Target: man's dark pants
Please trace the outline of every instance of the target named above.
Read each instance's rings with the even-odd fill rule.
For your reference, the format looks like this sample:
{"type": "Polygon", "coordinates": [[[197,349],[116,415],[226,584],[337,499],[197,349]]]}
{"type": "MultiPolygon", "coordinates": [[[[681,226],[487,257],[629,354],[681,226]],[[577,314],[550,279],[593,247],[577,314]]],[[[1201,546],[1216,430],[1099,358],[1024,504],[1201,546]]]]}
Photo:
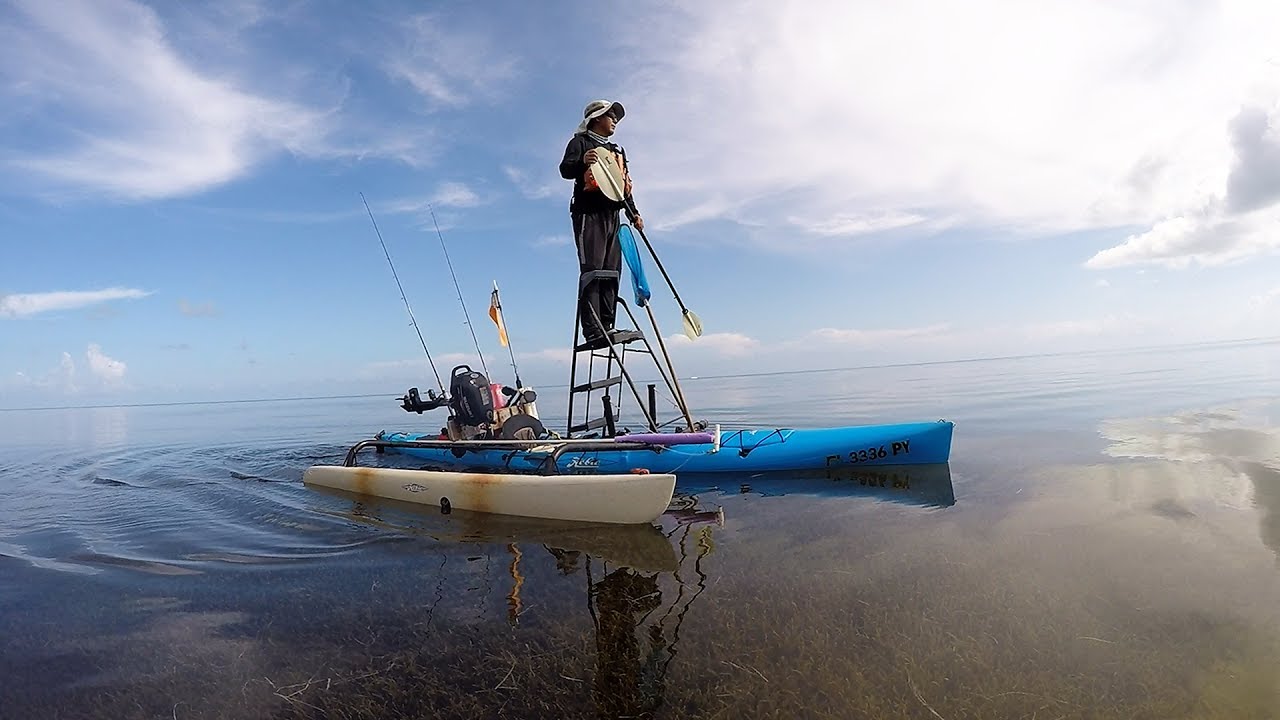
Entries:
{"type": "MultiPolygon", "coordinates": [[[[617,236],[620,225],[619,211],[601,213],[573,214],[572,218],[581,274],[599,270],[608,270],[621,273],[621,252],[617,236]]],[[[598,278],[591,281],[582,291],[578,308],[584,336],[594,336],[601,334],[592,311],[600,317],[606,331],[614,329],[619,280],[616,274],[613,278],[598,278]]]]}

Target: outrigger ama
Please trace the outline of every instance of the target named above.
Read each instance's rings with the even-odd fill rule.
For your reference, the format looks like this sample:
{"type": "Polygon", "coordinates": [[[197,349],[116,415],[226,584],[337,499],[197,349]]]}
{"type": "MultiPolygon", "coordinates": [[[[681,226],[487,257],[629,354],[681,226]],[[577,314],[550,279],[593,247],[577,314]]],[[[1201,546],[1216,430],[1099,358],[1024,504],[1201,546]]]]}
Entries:
{"type": "MultiPolygon", "coordinates": [[[[441,434],[394,439],[379,436],[356,444],[347,453],[342,466],[312,466],[303,475],[306,484],[439,506],[446,513],[459,510],[604,523],[649,523],[666,511],[674,491],[675,475],[633,465],[618,473],[560,473],[559,462],[564,453],[587,450],[593,455],[662,449],[664,436],[621,438],[599,436],[591,438],[562,437],[547,430],[537,415],[535,391],[521,386],[513,352],[511,358],[517,381],[515,389],[491,384],[486,374],[461,364],[453,369],[447,393],[408,302],[367,200],[365,205],[441,392],[428,389],[426,399],[413,387],[400,399],[403,409],[419,414],[446,406],[450,413],[441,434]],[[357,467],[358,452],[368,447],[412,453],[438,451],[455,460],[471,452],[512,453],[541,458],[537,464],[522,470],[507,468],[458,470],[446,467],[428,470],[357,467]]],[[[500,341],[508,346],[496,282],[489,313],[499,329],[500,341]]],[[[609,354],[621,363],[621,353],[610,343],[609,354]]],[[[675,442],[694,438],[687,434],[675,442]]]]}

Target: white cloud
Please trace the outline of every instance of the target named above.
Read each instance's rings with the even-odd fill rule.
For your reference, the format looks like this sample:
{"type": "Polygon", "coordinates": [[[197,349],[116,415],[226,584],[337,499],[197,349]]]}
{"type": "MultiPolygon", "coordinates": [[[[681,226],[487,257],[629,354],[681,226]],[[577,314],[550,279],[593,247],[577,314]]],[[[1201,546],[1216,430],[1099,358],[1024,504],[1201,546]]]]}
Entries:
{"type": "Polygon", "coordinates": [[[571,235],[552,235],[540,237],[530,243],[535,247],[542,248],[565,247],[573,245],[574,241],[571,235]]]}
{"type": "Polygon", "coordinates": [[[527,352],[519,352],[515,353],[516,357],[521,361],[526,361],[545,362],[560,365],[568,366],[571,360],[571,348],[567,347],[545,348],[540,350],[527,352]]]}
{"type": "Polygon", "coordinates": [[[33,375],[22,371],[15,372],[14,381],[20,387],[65,395],[76,395],[84,391],[97,391],[118,389],[124,387],[124,380],[127,370],[126,364],[105,354],[99,344],[88,344],[85,359],[88,369],[88,379],[82,382],[75,360],[70,352],[62,352],[57,366],[42,373],[33,375]]]}
{"type": "Polygon", "coordinates": [[[445,27],[439,16],[421,15],[402,23],[406,29],[403,41],[404,47],[385,65],[389,74],[405,81],[416,91],[434,104],[453,107],[467,106],[476,100],[493,101],[498,98],[501,88],[516,75],[515,59],[495,49],[492,36],[455,27],[445,27]]]}
{"type": "Polygon", "coordinates": [[[1266,292],[1252,296],[1249,300],[1250,307],[1255,308],[1266,308],[1280,303],[1280,287],[1276,287],[1266,292]]]}
{"type": "Polygon", "coordinates": [[[851,214],[839,214],[829,217],[815,219],[800,217],[789,218],[791,223],[818,235],[839,236],[852,236],[879,232],[917,225],[925,222],[927,218],[921,215],[896,211],[851,214]]]}
{"type": "Polygon", "coordinates": [[[24,317],[51,311],[77,309],[120,299],[135,299],[149,296],[151,292],[130,288],[108,288],[103,290],[89,291],[61,291],[38,293],[0,295],[0,317],[24,317]]]}
{"type": "Polygon", "coordinates": [[[263,156],[284,149],[301,150],[321,143],[327,130],[323,113],[294,103],[257,95],[237,88],[230,80],[201,72],[177,53],[154,10],[126,0],[47,2],[19,0],[10,21],[0,25],[0,65],[21,72],[24,106],[40,108],[42,143],[9,149],[10,162],[55,182],[98,190],[126,198],[156,198],[188,194],[238,177],[263,156]]]}
{"type": "Polygon", "coordinates": [[[1236,162],[1227,181],[1227,203],[1232,212],[1245,212],[1269,206],[1280,200],[1280,103],[1272,110],[1254,107],[1245,108],[1233,121],[1231,129],[1236,162]]]}
{"type": "Polygon", "coordinates": [[[465,184],[458,182],[447,182],[440,185],[430,200],[431,204],[442,207],[473,207],[481,203],[479,196],[465,184]]]}
{"type": "Polygon", "coordinates": [[[722,332],[702,335],[695,340],[691,340],[683,334],[673,334],[667,337],[666,342],[669,348],[686,351],[694,349],[727,357],[744,357],[756,352],[760,345],[759,341],[744,334],[733,332],[722,332]]]}
{"type": "MultiPolygon", "coordinates": [[[[357,371],[360,377],[368,379],[415,377],[421,376],[434,380],[428,358],[424,356],[414,358],[367,362],[357,371]]],[[[475,353],[457,352],[450,352],[431,356],[442,380],[447,386],[449,370],[460,364],[467,364],[477,369],[480,364],[475,353]]],[[[486,354],[485,360],[488,364],[494,362],[493,358],[486,354]]]]}
{"type": "Polygon", "coordinates": [[[70,354],[64,351],[61,356],[60,364],[56,370],[45,376],[48,380],[47,384],[59,389],[68,394],[75,394],[78,390],[75,382],[76,370],[75,364],[70,354]]]}
{"type": "Polygon", "coordinates": [[[1148,225],[1201,205],[1223,188],[1232,172],[1231,122],[1245,106],[1276,100],[1273,29],[1280,26],[1280,4],[1268,0],[1176,3],[1053,0],[1032,4],[987,0],[952,5],[915,0],[894,4],[832,0],[781,3],[757,0],[725,14],[716,4],[689,4],[627,50],[636,54],[628,119],[621,138],[644,167],[641,183],[651,216],[675,224],[719,217],[780,230],[794,223],[811,232],[841,235],[920,225],[1012,226],[1028,233],[1148,225]]]}
{"type": "Polygon", "coordinates": [[[453,181],[440,183],[427,197],[405,198],[385,203],[385,211],[392,213],[423,213],[435,208],[468,208],[480,205],[484,202],[477,193],[464,183],[453,181]]]}
{"type": "Polygon", "coordinates": [[[106,386],[116,386],[122,383],[127,369],[125,363],[105,355],[98,344],[90,344],[87,349],[86,356],[91,375],[102,384],[106,386]]]}
{"type": "Polygon", "coordinates": [[[1219,265],[1280,250],[1280,103],[1271,113],[1252,107],[1245,108],[1231,121],[1231,136],[1235,155],[1234,162],[1219,191],[1198,206],[1156,223],[1150,230],[1127,237],[1122,244],[1098,252],[1085,263],[1086,267],[1097,269],[1137,265],[1158,265],[1176,268],[1219,265]]]}
{"type": "Polygon", "coordinates": [[[1128,236],[1123,243],[1100,251],[1086,261],[1085,268],[1101,269],[1141,265],[1155,265],[1173,268],[1185,268],[1193,265],[1216,266],[1280,250],[1280,204],[1272,209],[1254,212],[1243,216],[1230,216],[1217,209],[1193,215],[1174,217],[1157,223],[1148,231],[1128,236]]]}
{"type": "Polygon", "coordinates": [[[1040,341],[1112,335],[1111,336],[1126,337],[1144,330],[1150,325],[1149,321],[1130,314],[1110,314],[1099,318],[1077,319],[1031,324],[1023,327],[1020,332],[1031,340],[1040,341]]]}
{"type": "Polygon", "coordinates": [[[816,341],[827,343],[864,346],[881,345],[885,343],[916,339],[934,339],[949,332],[949,325],[938,324],[923,327],[905,328],[875,329],[871,330],[851,329],[821,328],[813,331],[799,342],[807,344],[816,341]]]}
{"type": "Polygon", "coordinates": [[[553,177],[549,175],[544,179],[536,180],[527,172],[518,168],[510,166],[504,166],[503,171],[506,176],[518,189],[524,197],[531,199],[543,199],[559,195],[568,196],[568,184],[557,175],[553,177]]]}

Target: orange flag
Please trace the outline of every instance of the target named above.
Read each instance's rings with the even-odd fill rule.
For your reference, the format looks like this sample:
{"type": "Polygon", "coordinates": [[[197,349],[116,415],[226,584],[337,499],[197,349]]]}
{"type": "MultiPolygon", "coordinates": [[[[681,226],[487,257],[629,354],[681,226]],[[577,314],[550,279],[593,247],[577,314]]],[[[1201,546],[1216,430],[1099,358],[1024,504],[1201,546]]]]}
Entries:
{"type": "Polygon", "coordinates": [[[503,319],[502,314],[498,287],[495,281],[493,290],[491,296],[491,304],[489,310],[489,315],[493,322],[497,326],[500,344],[504,347],[508,347],[508,338],[503,319]]]}

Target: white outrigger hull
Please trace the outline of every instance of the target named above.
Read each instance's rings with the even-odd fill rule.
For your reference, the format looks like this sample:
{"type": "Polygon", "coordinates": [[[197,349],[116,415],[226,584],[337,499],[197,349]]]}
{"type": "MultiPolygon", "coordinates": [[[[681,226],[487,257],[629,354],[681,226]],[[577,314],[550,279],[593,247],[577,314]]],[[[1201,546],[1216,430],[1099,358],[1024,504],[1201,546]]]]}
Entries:
{"type": "Polygon", "coordinates": [[[653,522],[667,510],[675,488],[675,475],[667,473],[587,475],[533,475],[502,473],[479,473],[348,466],[312,466],[304,472],[303,483],[361,494],[472,512],[587,522],[625,524],[653,522]]]}

